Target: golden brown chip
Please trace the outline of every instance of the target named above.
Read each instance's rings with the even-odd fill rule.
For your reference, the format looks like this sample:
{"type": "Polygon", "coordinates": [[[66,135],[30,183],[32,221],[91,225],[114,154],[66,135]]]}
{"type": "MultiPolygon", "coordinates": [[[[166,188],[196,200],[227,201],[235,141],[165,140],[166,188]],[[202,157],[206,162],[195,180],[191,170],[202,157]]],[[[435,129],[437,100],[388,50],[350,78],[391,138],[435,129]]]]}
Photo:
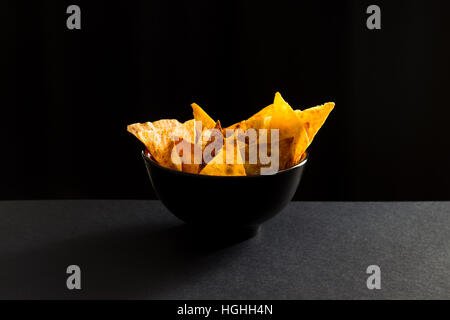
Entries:
{"type": "Polygon", "coordinates": [[[258,129],[266,129],[270,128],[270,122],[272,114],[273,109],[273,105],[269,105],[248,119],[237,123],[233,125],[226,128],[228,131],[228,129],[233,130],[240,129],[245,131],[249,128],[258,129]]]}
{"type": "Polygon", "coordinates": [[[229,133],[222,129],[219,121],[215,121],[200,107],[196,103],[192,104],[194,119],[181,123],[174,119],[165,119],[153,122],[130,124],[127,129],[144,143],[150,153],[158,163],[169,168],[197,174],[220,175],[248,175],[259,174],[267,172],[266,168],[272,169],[270,162],[277,158],[279,164],[278,169],[282,170],[301,162],[306,156],[305,152],[308,147],[334,107],[332,102],[302,111],[292,109],[277,91],[273,104],[264,108],[246,120],[237,123],[225,129],[237,130],[232,137],[224,139],[224,135],[229,133]],[[261,160],[261,150],[266,150],[265,160],[261,160]],[[211,152],[205,161],[204,154],[206,149],[211,152]],[[278,134],[278,143],[274,139],[274,134],[278,134]],[[250,150],[255,153],[250,160],[250,150]],[[269,131],[276,128],[277,132],[269,131]],[[219,140],[216,136],[219,131],[219,140]]]}
{"type": "Polygon", "coordinates": [[[207,129],[211,129],[215,127],[216,123],[202,108],[195,103],[192,103],[191,106],[193,110],[194,119],[201,122],[202,124],[203,130],[207,129]]]}
{"type": "Polygon", "coordinates": [[[186,142],[191,143],[195,143],[196,135],[194,120],[192,119],[193,120],[186,121],[186,122],[175,127],[173,129],[170,133],[176,142],[180,142],[178,141],[183,140],[186,142]]]}
{"type": "Polygon", "coordinates": [[[150,124],[152,124],[154,128],[165,130],[169,130],[177,127],[181,125],[181,124],[178,120],[174,119],[164,119],[156,121],[155,121],[150,124]]]}
{"type": "Polygon", "coordinates": [[[260,117],[264,118],[272,115],[273,110],[274,106],[273,104],[270,105],[262,109],[250,118],[249,119],[260,117]]]}
{"type": "Polygon", "coordinates": [[[304,129],[302,135],[308,137],[302,140],[302,143],[296,146],[294,161],[290,165],[294,165],[300,162],[303,155],[306,150],[312,142],[315,136],[327,118],[330,113],[333,109],[335,104],[331,102],[319,106],[307,109],[303,111],[299,110],[295,110],[295,112],[304,129]]]}
{"type": "Polygon", "coordinates": [[[246,128],[245,121],[246,123],[245,119],[244,121],[239,122],[232,125],[226,128],[225,130],[238,130],[236,129],[246,130],[246,128]]]}
{"type": "Polygon", "coordinates": [[[287,139],[292,138],[292,144],[284,146],[280,145],[280,155],[283,155],[283,159],[286,159],[280,165],[280,170],[290,167],[296,160],[296,150],[305,151],[308,145],[308,136],[306,135],[301,122],[295,112],[286,101],[282,98],[281,94],[277,92],[274,99],[274,105],[272,114],[271,127],[273,129],[279,129],[279,137],[280,141],[287,139]]]}
{"type": "Polygon", "coordinates": [[[246,175],[241,154],[238,145],[235,134],[232,136],[224,139],[223,147],[217,154],[199,173],[205,175],[222,176],[244,176],[246,175]]]}
{"type": "Polygon", "coordinates": [[[196,120],[192,119],[175,128],[171,134],[172,138],[175,142],[176,150],[179,157],[181,161],[182,171],[192,173],[198,173],[201,162],[201,154],[199,153],[196,154],[195,151],[196,143],[195,145],[196,138],[195,121],[196,120]],[[197,155],[197,159],[195,158],[197,155]]]}
{"type": "Polygon", "coordinates": [[[157,122],[157,126],[149,122],[143,124],[139,123],[132,124],[127,127],[128,131],[133,134],[142,142],[143,142],[149,152],[156,161],[163,166],[180,171],[182,170],[181,161],[177,153],[173,152],[175,149],[175,142],[171,139],[171,134],[175,127],[177,126],[175,122],[161,120],[157,122]]]}
{"type": "Polygon", "coordinates": [[[302,124],[305,128],[309,138],[310,143],[312,142],[316,134],[322,126],[326,120],[328,116],[333,109],[335,105],[333,102],[329,102],[322,105],[307,109],[303,111],[296,111],[296,114],[302,124]]]}
{"type": "Polygon", "coordinates": [[[201,164],[195,161],[195,145],[191,143],[186,143],[184,140],[179,146],[177,143],[177,150],[182,161],[182,171],[185,172],[197,174],[200,170],[200,166],[201,164]],[[180,148],[182,148],[183,152],[189,152],[190,156],[186,157],[182,152],[180,155],[180,148]]]}
{"type": "Polygon", "coordinates": [[[291,137],[296,137],[300,126],[301,128],[301,123],[293,110],[284,100],[278,92],[277,92],[275,96],[273,109],[270,127],[272,129],[279,129],[279,139],[282,140],[291,137]]]}
{"type": "Polygon", "coordinates": [[[272,161],[276,158],[278,162],[278,168],[276,168],[276,171],[281,170],[287,167],[291,159],[290,153],[285,151],[291,149],[293,140],[293,136],[289,138],[278,141],[278,150],[275,144],[269,143],[258,143],[256,147],[254,144],[246,144],[240,148],[241,153],[243,156],[246,175],[257,175],[261,174],[261,168],[267,168],[271,167],[272,163],[266,164],[261,163],[261,159],[259,155],[257,158],[257,162],[253,163],[250,161],[249,152],[252,148],[257,147],[258,156],[262,149],[267,153],[267,155],[272,161]]]}
{"type": "Polygon", "coordinates": [[[306,153],[303,153],[298,162],[299,163],[305,160],[306,157],[306,153]]]}
{"type": "Polygon", "coordinates": [[[299,163],[300,159],[304,154],[310,143],[309,137],[304,127],[302,126],[299,131],[299,136],[298,134],[297,140],[294,146],[293,147],[293,154],[291,154],[290,160],[287,164],[286,168],[295,165],[299,163]]]}
{"type": "Polygon", "coordinates": [[[207,164],[209,162],[207,158],[211,158],[211,161],[216,155],[216,150],[222,147],[223,143],[223,130],[221,126],[219,119],[216,123],[214,128],[208,129],[203,130],[202,135],[201,145],[202,159],[202,163],[200,167],[201,171],[207,164]],[[208,146],[211,151],[210,156],[205,150],[208,146]],[[216,140],[217,136],[217,132],[222,139],[216,140]],[[206,158],[206,153],[208,155],[206,158]]]}

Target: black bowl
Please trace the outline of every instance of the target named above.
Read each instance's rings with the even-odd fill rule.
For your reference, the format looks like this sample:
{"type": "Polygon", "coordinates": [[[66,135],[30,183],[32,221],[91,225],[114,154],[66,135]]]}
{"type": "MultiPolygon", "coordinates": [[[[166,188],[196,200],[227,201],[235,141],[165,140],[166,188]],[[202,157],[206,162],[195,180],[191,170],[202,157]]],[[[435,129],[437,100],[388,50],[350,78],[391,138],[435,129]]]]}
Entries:
{"type": "Polygon", "coordinates": [[[224,235],[240,237],[247,237],[255,235],[258,231],[261,223],[273,217],[283,209],[292,199],[298,187],[308,156],[296,166],[278,172],[272,175],[234,176],[212,176],[193,174],[174,170],[161,166],[142,151],[143,158],[153,187],[157,195],[164,205],[178,218],[202,231],[221,236],[224,235]]]}

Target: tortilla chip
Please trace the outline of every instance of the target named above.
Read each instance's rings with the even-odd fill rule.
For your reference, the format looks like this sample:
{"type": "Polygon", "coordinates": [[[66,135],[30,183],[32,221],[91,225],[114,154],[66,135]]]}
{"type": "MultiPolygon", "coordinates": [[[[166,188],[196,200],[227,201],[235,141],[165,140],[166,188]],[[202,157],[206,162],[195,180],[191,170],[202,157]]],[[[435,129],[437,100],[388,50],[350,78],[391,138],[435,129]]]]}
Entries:
{"type": "Polygon", "coordinates": [[[226,130],[230,129],[231,130],[241,129],[245,131],[249,128],[258,129],[264,129],[264,128],[268,129],[270,126],[270,122],[272,114],[273,109],[273,105],[269,105],[248,119],[234,124],[234,125],[227,127],[226,130]]]}
{"type": "Polygon", "coordinates": [[[215,127],[216,123],[202,108],[195,103],[192,103],[191,106],[193,110],[194,119],[201,122],[203,127],[202,131],[206,129],[211,129],[215,127]]]}
{"type": "Polygon", "coordinates": [[[272,164],[262,164],[259,155],[261,148],[266,148],[267,156],[273,159],[277,156],[278,162],[278,167],[276,171],[281,170],[287,167],[291,160],[291,155],[289,151],[291,149],[294,138],[292,137],[286,139],[280,140],[278,146],[278,150],[276,150],[272,143],[258,143],[258,148],[257,150],[258,154],[257,163],[250,163],[249,154],[249,150],[254,146],[247,144],[241,146],[240,150],[244,160],[244,167],[247,175],[261,175],[261,168],[269,168],[272,164]]]}
{"type": "Polygon", "coordinates": [[[155,129],[154,125],[150,122],[145,122],[147,123],[137,123],[131,124],[127,126],[127,131],[131,133],[136,136],[139,140],[145,144],[146,144],[146,141],[141,139],[140,134],[141,132],[146,131],[153,130],[155,129]]]}
{"type": "Polygon", "coordinates": [[[279,170],[283,170],[289,167],[290,167],[290,163],[292,162],[292,152],[295,141],[294,137],[290,137],[279,141],[279,143],[278,150],[272,150],[272,152],[271,156],[274,157],[278,157],[279,165],[279,170]]]}
{"type": "Polygon", "coordinates": [[[272,120],[272,116],[271,115],[269,116],[261,116],[253,117],[248,120],[245,121],[245,129],[247,130],[251,128],[257,130],[258,135],[259,133],[259,129],[265,129],[269,130],[271,127],[272,120]]]}
{"type": "Polygon", "coordinates": [[[294,149],[293,156],[291,156],[290,160],[287,164],[286,168],[295,165],[299,162],[310,144],[310,142],[309,137],[305,128],[301,126],[297,140],[294,146],[294,149]]]}
{"type": "Polygon", "coordinates": [[[154,128],[158,129],[169,130],[177,127],[181,125],[181,124],[178,120],[174,119],[164,119],[156,121],[155,121],[150,124],[152,124],[154,128]]]}
{"type": "Polygon", "coordinates": [[[208,159],[205,159],[205,149],[209,146],[213,144],[214,144],[211,154],[212,158],[216,157],[216,149],[217,149],[223,145],[224,141],[223,134],[223,130],[221,126],[220,121],[218,120],[214,128],[209,129],[205,129],[202,133],[201,145],[202,163],[200,167],[200,171],[201,170],[208,164],[208,159]],[[216,133],[219,132],[222,136],[222,140],[220,141],[216,141],[216,133]]]}
{"type": "Polygon", "coordinates": [[[301,157],[299,158],[299,162],[297,163],[299,163],[305,160],[306,156],[306,153],[303,153],[301,157]]]}
{"type": "Polygon", "coordinates": [[[201,164],[200,163],[196,163],[195,158],[195,145],[191,143],[186,143],[184,140],[181,145],[177,145],[177,150],[179,155],[182,160],[182,171],[195,174],[199,173],[201,164]],[[191,154],[187,157],[182,155],[182,152],[180,156],[180,147],[182,147],[183,153],[187,151],[191,154]]]}
{"type": "Polygon", "coordinates": [[[294,137],[298,135],[298,131],[301,126],[301,122],[300,121],[293,110],[288,103],[287,104],[278,92],[277,92],[275,96],[270,127],[272,129],[279,129],[279,139],[282,140],[290,137],[294,137]]]}
{"type": "Polygon", "coordinates": [[[290,165],[294,165],[300,162],[304,153],[309,146],[312,142],[315,136],[324,123],[330,113],[333,109],[335,104],[331,102],[322,105],[307,109],[303,111],[299,110],[295,110],[296,115],[302,124],[304,132],[302,132],[302,137],[306,135],[308,139],[303,138],[302,142],[296,146],[294,161],[290,165]]]}
{"type": "Polygon", "coordinates": [[[258,112],[250,118],[247,120],[251,120],[253,118],[264,118],[272,115],[274,106],[274,104],[272,104],[264,108],[258,112]]]}
{"type": "Polygon", "coordinates": [[[132,124],[127,127],[127,130],[138,138],[142,142],[143,142],[147,149],[155,160],[160,164],[166,167],[176,170],[181,171],[182,169],[181,161],[176,152],[172,152],[175,150],[175,141],[171,138],[173,130],[178,126],[179,122],[175,120],[176,122],[168,120],[161,120],[154,123],[149,122],[145,123],[138,123],[132,124]]]}
{"type": "MultiPolygon", "coordinates": [[[[272,133],[269,129],[278,129],[279,137],[279,148],[277,156],[279,160],[279,170],[285,169],[293,161],[294,155],[295,147],[300,140],[299,128],[301,128],[301,124],[292,108],[286,103],[279,93],[276,93],[273,104],[266,107],[245,121],[235,124],[226,129],[241,129],[245,131],[252,129],[256,130],[257,138],[257,145],[261,147],[266,147],[271,149],[271,145],[272,133]],[[268,130],[266,135],[261,136],[260,128],[268,130]]],[[[249,163],[249,151],[252,146],[247,139],[244,149],[241,146],[241,152],[245,157],[245,168],[248,175],[260,174],[261,168],[265,166],[260,163],[258,150],[258,163],[255,164],[249,163]]]]}
{"type": "Polygon", "coordinates": [[[183,133],[182,138],[185,140],[190,142],[191,143],[195,143],[197,136],[196,137],[197,134],[195,128],[195,122],[194,118],[183,123],[183,133]]]}
{"type": "Polygon", "coordinates": [[[283,170],[298,163],[307,156],[305,152],[334,107],[334,103],[329,103],[302,111],[293,109],[277,91],[274,98],[274,102],[247,119],[230,126],[226,130],[237,130],[231,138],[223,139],[224,135],[228,133],[222,129],[219,121],[215,122],[203,109],[196,104],[192,104],[194,119],[181,123],[174,119],[165,119],[154,122],[140,123],[129,125],[128,130],[144,143],[148,151],[159,164],[172,169],[193,173],[199,173],[211,175],[249,175],[265,173],[261,169],[272,168],[271,164],[261,162],[268,162],[275,157],[279,163],[278,170],[283,170]],[[274,134],[270,129],[278,129],[278,150],[271,150],[277,143],[273,140],[274,134]],[[265,159],[261,159],[259,151],[263,148],[268,148],[265,159]],[[214,128],[219,130],[220,142],[216,138],[214,128]],[[249,158],[250,151],[256,150],[256,157],[249,158]],[[206,160],[203,156],[207,147],[210,153],[206,160]],[[227,154],[227,147],[233,146],[227,154]],[[248,130],[255,129],[254,133],[248,130]],[[243,138],[239,135],[244,132],[243,138]]]}
{"type": "Polygon", "coordinates": [[[171,134],[174,141],[175,141],[176,151],[181,161],[182,171],[192,173],[198,173],[201,162],[200,155],[202,154],[198,153],[198,159],[195,159],[195,151],[196,143],[195,145],[196,138],[195,121],[196,120],[192,119],[174,128],[173,132],[171,134]]]}
{"type": "Polygon", "coordinates": [[[239,129],[246,130],[245,120],[240,122],[239,122],[232,125],[226,128],[225,130],[235,130],[239,129]]]}
{"type": "Polygon", "coordinates": [[[333,102],[329,102],[322,105],[307,109],[303,111],[298,110],[295,111],[297,116],[302,124],[305,128],[309,138],[309,143],[311,143],[315,136],[326,120],[328,116],[333,109],[335,105],[333,102]]]}
{"type": "Polygon", "coordinates": [[[274,106],[272,114],[271,125],[271,129],[279,129],[279,137],[280,141],[287,139],[292,138],[292,144],[288,146],[282,146],[280,143],[280,153],[283,157],[283,162],[280,162],[280,170],[288,168],[297,160],[296,155],[296,151],[303,153],[309,144],[309,140],[302,123],[296,113],[282,97],[280,93],[276,92],[274,100],[274,106]]]}
{"type": "Polygon", "coordinates": [[[243,162],[235,135],[234,135],[224,140],[223,147],[217,154],[199,173],[205,175],[220,176],[244,176],[246,175],[244,166],[243,162]]]}

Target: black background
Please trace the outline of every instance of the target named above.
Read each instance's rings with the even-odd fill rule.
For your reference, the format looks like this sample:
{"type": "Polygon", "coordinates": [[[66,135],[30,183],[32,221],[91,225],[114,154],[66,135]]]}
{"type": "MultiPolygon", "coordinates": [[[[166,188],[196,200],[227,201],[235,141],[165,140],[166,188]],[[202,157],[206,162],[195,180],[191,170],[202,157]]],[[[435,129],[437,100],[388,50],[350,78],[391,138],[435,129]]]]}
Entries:
{"type": "Polygon", "coordinates": [[[329,101],[336,101],[336,107],[310,148],[311,158],[295,199],[314,200],[450,200],[449,91],[450,62],[449,27],[450,3],[445,1],[295,1],[288,3],[262,1],[75,1],[2,1],[0,5],[1,64],[0,117],[0,199],[65,198],[155,198],[139,154],[142,147],[139,141],[126,132],[126,124],[168,118],[191,119],[190,103],[196,102],[225,126],[249,116],[272,102],[274,93],[278,90],[293,107],[302,109],[329,101]],[[382,30],[371,31],[366,28],[366,7],[378,3],[382,12],[382,30]],[[66,25],[66,7],[71,4],[79,4],[82,14],[82,30],[67,30],[66,25]]]}

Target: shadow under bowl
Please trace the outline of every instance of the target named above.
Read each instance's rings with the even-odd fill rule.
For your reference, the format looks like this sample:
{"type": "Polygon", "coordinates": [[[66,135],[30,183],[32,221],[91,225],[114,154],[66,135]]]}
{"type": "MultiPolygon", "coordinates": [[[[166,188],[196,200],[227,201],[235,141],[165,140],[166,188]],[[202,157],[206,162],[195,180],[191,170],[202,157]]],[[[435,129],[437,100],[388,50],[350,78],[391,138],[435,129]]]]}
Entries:
{"type": "Polygon", "coordinates": [[[171,213],[183,221],[187,223],[201,233],[218,238],[230,237],[244,239],[256,235],[262,223],[278,214],[292,199],[299,185],[305,165],[308,159],[308,154],[299,164],[271,175],[235,176],[211,176],[187,173],[170,169],[162,166],[142,152],[147,171],[154,189],[158,197],[171,213]]]}

